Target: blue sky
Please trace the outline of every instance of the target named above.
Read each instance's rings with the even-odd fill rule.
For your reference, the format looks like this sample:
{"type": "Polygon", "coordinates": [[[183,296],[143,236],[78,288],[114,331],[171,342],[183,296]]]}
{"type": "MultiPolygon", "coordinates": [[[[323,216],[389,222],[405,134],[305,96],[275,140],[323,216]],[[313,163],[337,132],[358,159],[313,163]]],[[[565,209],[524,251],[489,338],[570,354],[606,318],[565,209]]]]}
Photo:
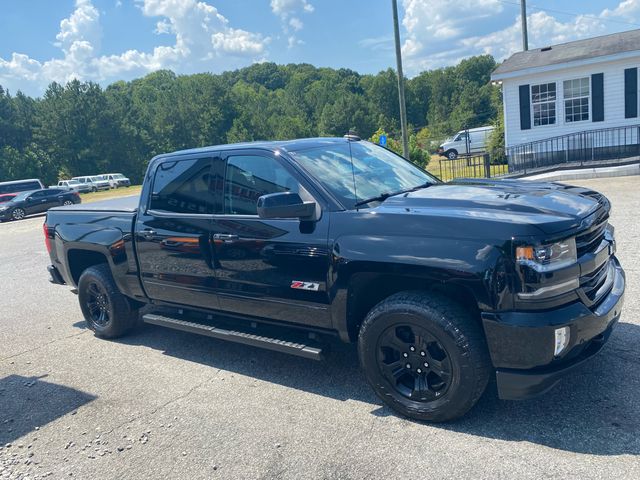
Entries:
{"type": "MultiPolygon", "coordinates": [[[[0,1],[0,85],[14,92],[19,89],[31,95],[41,95],[51,81],[65,82],[73,78],[96,81],[104,85],[120,79],[130,80],[160,68],[170,68],[178,73],[219,72],[263,61],[282,63],[307,62],[318,66],[345,67],[364,73],[373,73],[394,65],[390,0],[4,0],[0,1]]],[[[519,0],[399,0],[405,70],[410,77],[424,70],[453,64],[470,55],[492,53],[499,61],[520,48],[519,0]]],[[[640,27],[640,0],[566,0],[562,2],[547,0],[530,0],[528,14],[530,45],[535,47],[640,27]]]]}

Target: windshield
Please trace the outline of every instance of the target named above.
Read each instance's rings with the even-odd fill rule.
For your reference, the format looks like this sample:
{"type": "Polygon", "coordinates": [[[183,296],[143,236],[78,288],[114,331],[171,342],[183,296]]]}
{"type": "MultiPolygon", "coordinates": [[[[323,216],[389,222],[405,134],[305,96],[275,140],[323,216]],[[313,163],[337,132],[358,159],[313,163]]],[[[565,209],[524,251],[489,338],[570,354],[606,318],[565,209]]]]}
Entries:
{"type": "Polygon", "coordinates": [[[353,209],[358,200],[374,197],[384,193],[391,193],[409,189],[428,183],[439,183],[436,179],[393,152],[368,142],[360,141],[346,143],[332,144],[305,150],[290,152],[300,165],[315,177],[348,209],[353,209]],[[353,158],[353,170],[351,160],[353,158]]]}
{"type": "Polygon", "coordinates": [[[15,201],[20,201],[24,200],[33,193],[35,192],[33,191],[25,191],[27,192],[22,192],[16,195],[12,200],[15,201]]]}

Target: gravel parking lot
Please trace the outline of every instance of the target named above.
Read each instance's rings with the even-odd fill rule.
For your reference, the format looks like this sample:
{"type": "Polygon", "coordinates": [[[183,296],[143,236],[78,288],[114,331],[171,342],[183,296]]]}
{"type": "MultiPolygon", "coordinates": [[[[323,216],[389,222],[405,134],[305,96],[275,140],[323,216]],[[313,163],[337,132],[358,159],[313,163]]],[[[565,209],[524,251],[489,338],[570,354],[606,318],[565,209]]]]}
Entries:
{"type": "Polygon", "coordinates": [[[0,478],[356,478],[640,478],[640,361],[637,351],[640,340],[640,251],[639,246],[640,176],[578,182],[605,193],[612,201],[619,256],[627,274],[627,297],[620,324],[599,356],[544,397],[524,402],[501,402],[490,388],[473,411],[458,422],[442,425],[423,424],[400,418],[381,404],[363,380],[354,347],[335,344],[326,361],[321,363],[146,325],[121,341],[101,341],[85,329],[76,297],[65,288],[49,284],[45,268],[48,262],[41,231],[42,217],[0,225],[0,478]]]}

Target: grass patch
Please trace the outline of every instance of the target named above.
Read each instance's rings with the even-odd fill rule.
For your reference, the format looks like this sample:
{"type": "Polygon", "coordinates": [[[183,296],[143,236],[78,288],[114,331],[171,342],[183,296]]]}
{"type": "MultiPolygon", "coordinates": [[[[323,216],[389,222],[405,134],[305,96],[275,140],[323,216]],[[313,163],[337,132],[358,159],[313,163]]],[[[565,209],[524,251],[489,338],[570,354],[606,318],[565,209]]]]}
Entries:
{"type": "MultiPolygon", "coordinates": [[[[458,160],[451,161],[437,155],[431,155],[429,163],[427,167],[427,171],[445,182],[451,181],[455,178],[485,178],[484,166],[466,166],[464,162],[460,161],[463,157],[458,160]],[[448,166],[445,162],[451,162],[448,166]],[[441,162],[443,163],[441,171],[441,162]]],[[[495,165],[491,164],[490,169],[491,177],[499,176],[507,173],[507,165],[495,165]]]]}
{"type": "Polygon", "coordinates": [[[87,203],[133,195],[139,195],[141,191],[142,185],[136,185],[128,188],[124,187],[119,188],[111,190],[107,190],[95,192],[81,194],[81,198],[83,203],[87,203]]]}

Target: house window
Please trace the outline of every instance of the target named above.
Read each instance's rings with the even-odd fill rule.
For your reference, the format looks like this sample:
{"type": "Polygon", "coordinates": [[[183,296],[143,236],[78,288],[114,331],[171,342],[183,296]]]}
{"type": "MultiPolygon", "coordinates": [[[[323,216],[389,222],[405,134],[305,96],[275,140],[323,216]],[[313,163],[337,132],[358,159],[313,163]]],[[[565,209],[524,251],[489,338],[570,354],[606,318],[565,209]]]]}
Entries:
{"type": "Polygon", "coordinates": [[[577,79],[563,81],[563,87],[565,111],[565,122],[576,122],[589,120],[589,108],[590,82],[588,77],[577,79]]]}
{"type": "Polygon", "coordinates": [[[550,125],[556,123],[556,83],[544,83],[546,84],[532,85],[531,88],[531,98],[533,110],[533,122],[534,126],[550,125]]]}

